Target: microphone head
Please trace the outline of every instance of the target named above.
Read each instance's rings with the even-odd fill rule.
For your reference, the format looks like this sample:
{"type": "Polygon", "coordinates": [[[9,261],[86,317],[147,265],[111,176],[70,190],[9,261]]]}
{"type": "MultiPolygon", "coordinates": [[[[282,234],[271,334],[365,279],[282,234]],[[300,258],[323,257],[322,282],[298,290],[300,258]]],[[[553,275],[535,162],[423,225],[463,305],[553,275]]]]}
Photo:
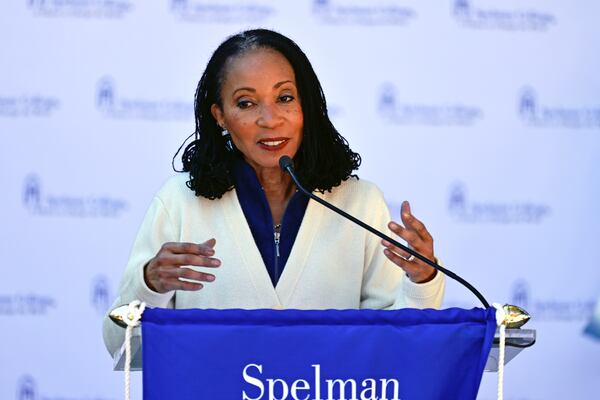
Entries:
{"type": "Polygon", "coordinates": [[[294,166],[293,161],[289,156],[285,155],[279,159],[279,165],[281,169],[285,172],[288,172],[288,168],[292,168],[292,170],[294,166]]]}

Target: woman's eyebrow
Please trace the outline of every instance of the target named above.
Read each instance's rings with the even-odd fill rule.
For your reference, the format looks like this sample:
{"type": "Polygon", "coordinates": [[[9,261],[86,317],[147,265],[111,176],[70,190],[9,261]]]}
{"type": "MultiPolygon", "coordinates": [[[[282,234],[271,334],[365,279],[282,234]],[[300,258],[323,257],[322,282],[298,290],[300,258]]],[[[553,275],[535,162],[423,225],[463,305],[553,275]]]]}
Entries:
{"type": "Polygon", "coordinates": [[[291,80],[284,80],[279,82],[274,85],[274,88],[278,88],[284,84],[287,83],[292,83],[293,85],[293,81],[291,80]]]}
{"type": "Polygon", "coordinates": [[[244,90],[252,92],[256,92],[256,89],[255,89],[251,87],[242,87],[235,89],[232,94],[233,95],[235,95],[236,92],[244,90]]]}
{"type": "MultiPolygon", "coordinates": [[[[235,89],[232,94],[235,94],[236,92],[244,90],[252,92],[256,92],[256,89],[251,87],[242,87],[235,89]]],[[[285,80],[283,81],[277,82],[273,87],[276,89],[286,83],[290,83],[294,84],[295,83],[291,80],[285,80]]]]}

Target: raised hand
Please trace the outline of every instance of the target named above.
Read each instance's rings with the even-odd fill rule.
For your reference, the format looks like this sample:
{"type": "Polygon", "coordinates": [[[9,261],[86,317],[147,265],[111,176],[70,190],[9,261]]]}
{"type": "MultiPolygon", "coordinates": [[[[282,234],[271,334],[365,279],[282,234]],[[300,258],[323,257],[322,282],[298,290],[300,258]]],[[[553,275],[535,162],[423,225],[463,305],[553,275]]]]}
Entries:
{"type": "Polygon", "coordinates": [[[159,293],[164,293],[173,290],[184,290],[193,291],[203,288],[202,282],[214,282],[215,276],[211,274],[194,270],[185,266],[195,266],[213,268],[219,267],[221,264],[220,260],[212,257],[215,253],[214,248],[217,240],[211,239],[201,244],[193,243],[183,243],[173,242],[163,244],[156,256],[149,261],[144,268],[144,278],[147,285],[150,289],[159,293]],[[180,280],[180,278],[189,279],[197,282],[191,282],[180,280]]]}
{"type": "MultiPolygon", "coordinates": [[[[401,208],[401,219],[404,226],[393,221],[388,224],[389,229],[407,242],[409,247],[415,250],[430,260],[434,261],[433,238],[422,222],[412,215],[408,201],[403,201],[401,208]]],[[[429,281],[435,277],[436,270],[403,250],[384,240],[381,242],[385,248],[384,253],[386,257],[404,270],[412,281],[418,283],[423,283],[429,281]]]]}

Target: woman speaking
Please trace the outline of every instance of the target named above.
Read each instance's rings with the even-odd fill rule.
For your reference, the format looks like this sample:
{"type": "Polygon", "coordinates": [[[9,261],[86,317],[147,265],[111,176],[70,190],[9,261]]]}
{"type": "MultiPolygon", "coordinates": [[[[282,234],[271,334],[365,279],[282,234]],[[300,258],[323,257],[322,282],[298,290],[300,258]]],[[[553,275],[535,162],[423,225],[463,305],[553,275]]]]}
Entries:
{"type": "MultiPolygon", "coordinates": [[[[184,172],[169,179],[153,199],[134,244],[120,287],[115,306],[139,299],[151,307],[191,308],[285,308],[312,309],[440,307],[444,289],[444,276],[426,264],[314,202],[297,190],[291,178],[280,169],[278,161],[285,154],[293,159],[299,180],[310,191],[380,230],[388,229],[430,260],[434,260],[433,239],[423,224],[413,216],[407,201],[401,205],[401,224],[392,222],[381,192],[376,186],[353,175],[361,160],[331,123],[320,83],[307,57],[291,39],[272,31],[257,28],[227,38],[214,52],[200,80],[195,97],[195,138],[184,150],[182,158],[184,172]]],[[[103,339],[112,355],[122,344],[124,331],[105,318],[103,339]]]]}

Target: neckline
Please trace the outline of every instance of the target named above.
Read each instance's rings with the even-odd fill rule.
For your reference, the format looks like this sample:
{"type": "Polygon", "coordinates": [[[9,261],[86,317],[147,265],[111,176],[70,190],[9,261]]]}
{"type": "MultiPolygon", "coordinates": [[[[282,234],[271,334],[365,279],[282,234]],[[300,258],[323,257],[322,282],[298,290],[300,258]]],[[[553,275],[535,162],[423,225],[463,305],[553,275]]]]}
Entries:
{"type": "Polygon", "coordinates": [[[244,267],[250,275],[252,283],[259,297],[265,301],[264,307],[269,308],[278,307],[284,307],[289,301],[305,268],[307,259],[310,253],[322,219],[323,207],[313,201],[308,201],[305,213],[285,267],[276,285],[272,284],[269,274],[249,228],[240,204],[235,187],[230,196],[224,196],[222,200],[226,202],[225,219],[237,245],[243,261],[244,267]]]}

